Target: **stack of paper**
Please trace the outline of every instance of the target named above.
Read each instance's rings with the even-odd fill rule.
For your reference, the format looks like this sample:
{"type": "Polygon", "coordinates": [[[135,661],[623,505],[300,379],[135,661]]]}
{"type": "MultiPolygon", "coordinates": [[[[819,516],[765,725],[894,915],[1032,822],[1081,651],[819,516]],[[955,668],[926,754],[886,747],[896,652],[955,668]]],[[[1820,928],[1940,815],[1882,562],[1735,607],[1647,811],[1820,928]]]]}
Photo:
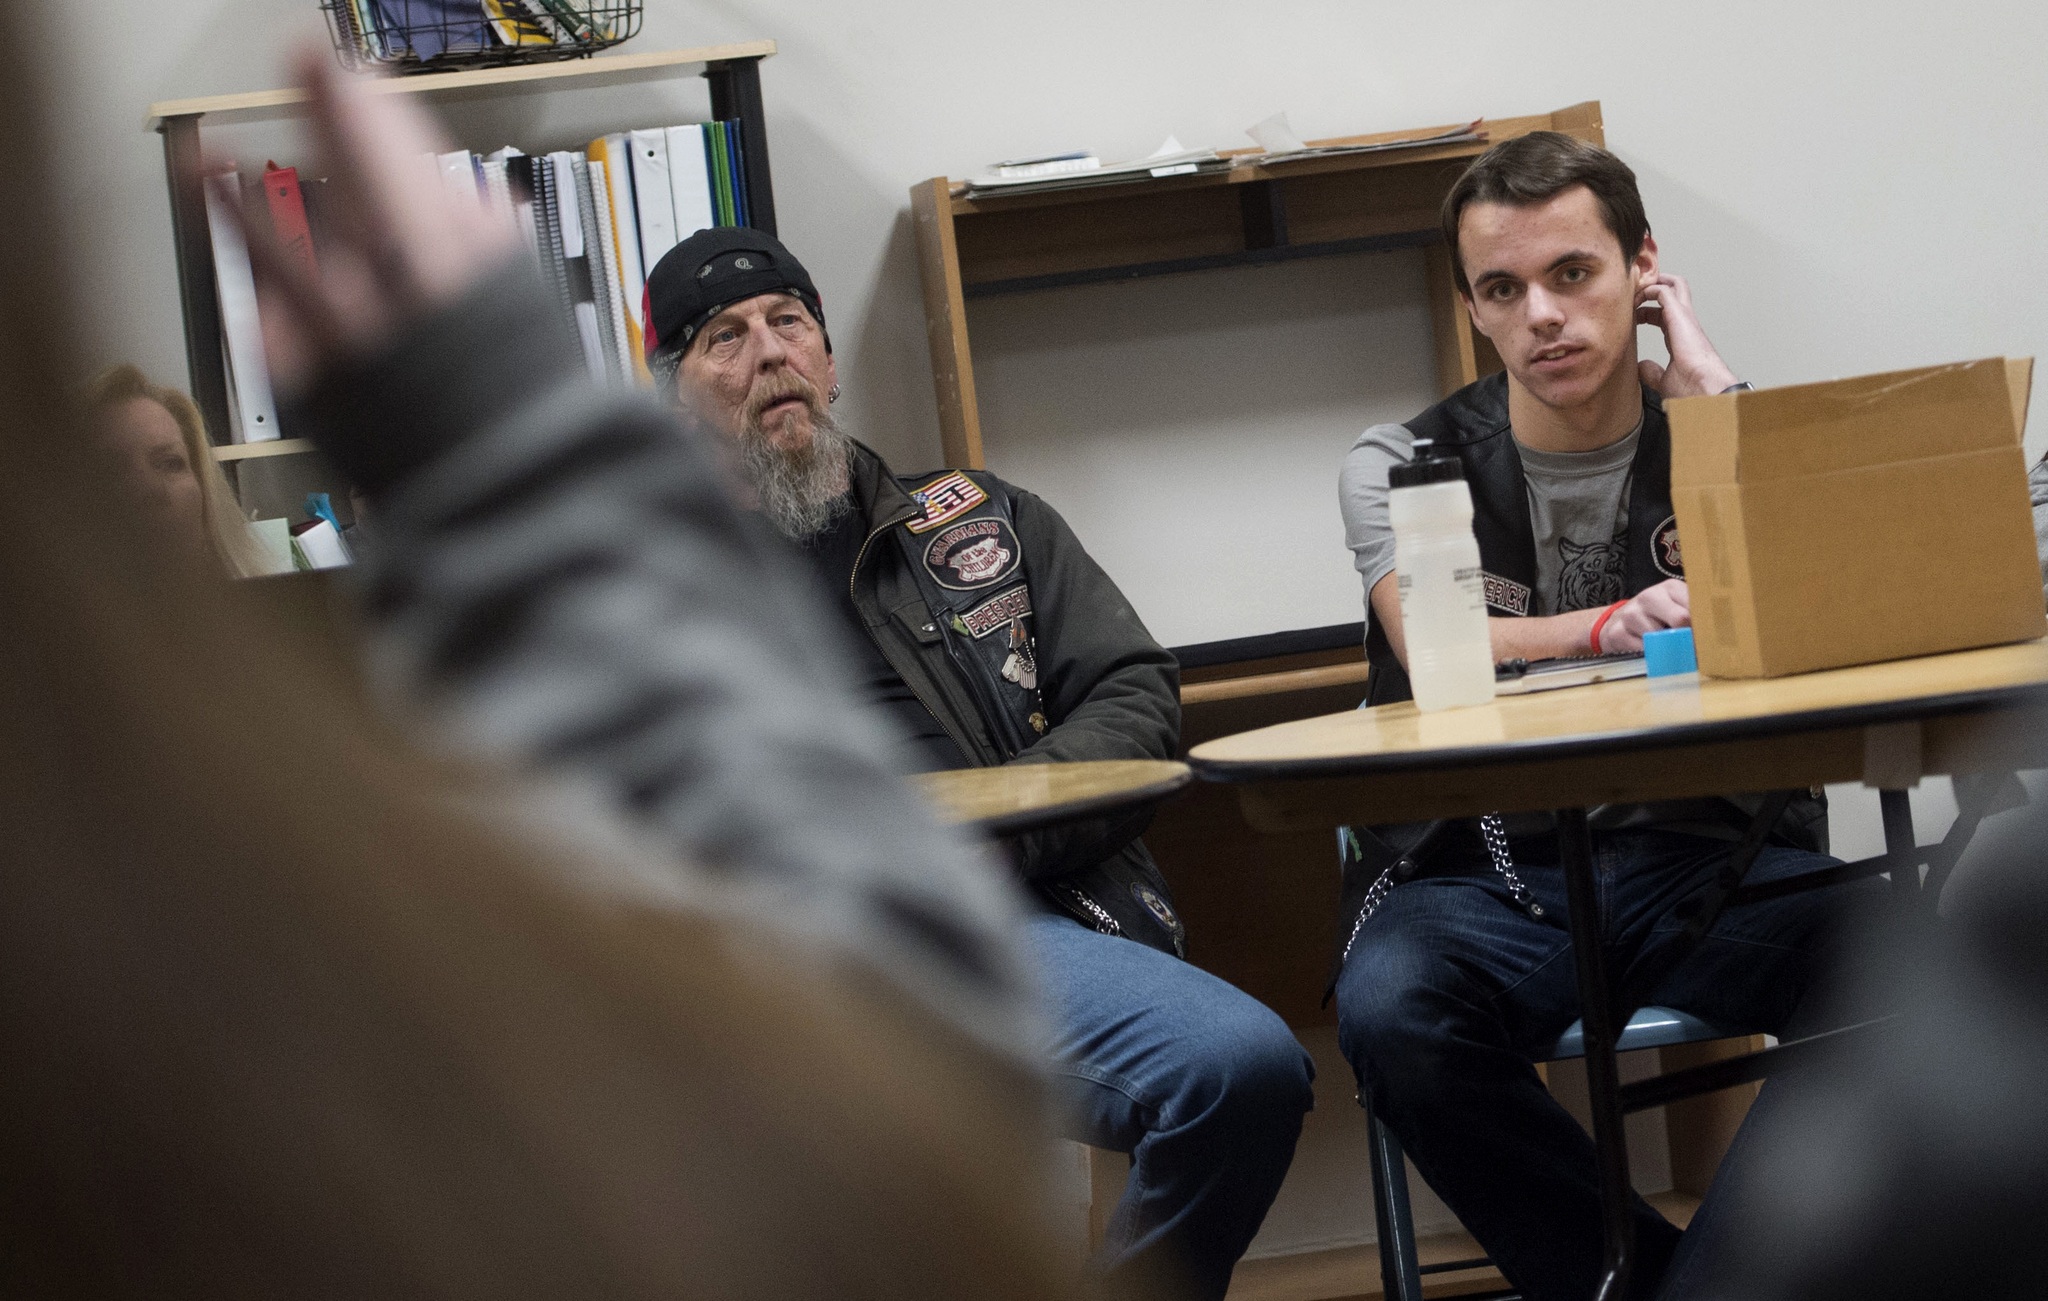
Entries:
{"type": "Polygon", "coordinates": [[[1102,167],[1101,160],[1091,151],[1079,151],[1003,162],[992,165],[992,174],[1005,180],[1028,180],[1091,171],[1102,167]]]}
{"type": "Polygon", "coordinates": [[[1228,169],[1229,161],[1210,149],[1188,150],[1176,139],[1169,136],[1156,151],[1142,159],[1113,165],[1100,164],[1071,171],[1031,172],[1019,175],[1004,175],[1005,167],[1031,167],[1093,155],[1069,155],[1058,158],[1023,160],[1015,164],[998,164],[988,172],[971,178],[965,183],[964,192],[970,197],[995,193],[1033,193],[1126,182],[1142,178],[1184,175],[1228,169]]]}
{"type": "Polygon", "coordinates": [[[1289,124],[1287,114],[1282,111],[1247,129],[1247,134],[1262,147],[1260,152],[1235,155],[1235,165],[1269,167],[1303,160],[1394,151],[1457,143],[1484,142],[1487,138],[1483,119],[1441,131],[1371,143],[1309,145],[1300,140],[1289,124]]]}

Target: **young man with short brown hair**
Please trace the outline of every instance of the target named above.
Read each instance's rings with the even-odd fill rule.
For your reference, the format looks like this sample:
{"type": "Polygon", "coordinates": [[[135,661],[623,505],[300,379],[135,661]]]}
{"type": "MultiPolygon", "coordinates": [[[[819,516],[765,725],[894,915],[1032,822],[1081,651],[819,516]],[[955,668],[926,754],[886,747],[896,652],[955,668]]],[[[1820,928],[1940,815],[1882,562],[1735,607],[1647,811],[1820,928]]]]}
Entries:
{"type": "MultiPolygon", "coordinates": [[[[1724,391],[1738,383],[1700,329],[1685,280],[1663,271],[1631,170],[1606,150],[1548,131],[1495,145],[1453,186],[1442,211],[1459,289],[1476,329],[1492,342],[1506,366],[1403,424],[1369,428],[1348,454],[1340,485],[1347,532],[1366,591],[1371,704],[1408,699],[1386,475],[1423,437],[1460,462],[1472,493],[1496,660],[1637,651],[1643,632],[1690,622],[1669,481],[1670,439],[1663,399],[1724,391]],[[1660,328],[1671,357],[1666,366],[1637,358],[1637,325],[1660,328]]],[[[1579,1013],[1555,827],[1546,815],[1512,816],[1353,830],[1346,836],[1344,945],[1337,985],[1341,1044],[1377,1117],[1393,1130],[1426,1178],[1529,1301],[1585,1301],[1601,1272],[1601,1224],[1592,1140],[1546,1092],[1533,1067],[1579,1013]]],[[[1759,803],[1754,796],[1590,809],[1609,959],[1617,986],[1675,953],[1684,902],[1710,882],[1759,803]]],[[[1784,1032],[1839,930],[1840,888],[1729,909],[1699,945],[1650,991],[1650,999],[1739,1032],[1784,1032]]],[[[1747,879],[1772,880],[1825,866],[1825,805],[1803,793],[1774,828],[1747,879]]],[[[1638,1197],[1633,1208],[1639,1252],[1629,1296],[1652,1296],[1676,1251],[1680,1233],[1638,1197]]]]}

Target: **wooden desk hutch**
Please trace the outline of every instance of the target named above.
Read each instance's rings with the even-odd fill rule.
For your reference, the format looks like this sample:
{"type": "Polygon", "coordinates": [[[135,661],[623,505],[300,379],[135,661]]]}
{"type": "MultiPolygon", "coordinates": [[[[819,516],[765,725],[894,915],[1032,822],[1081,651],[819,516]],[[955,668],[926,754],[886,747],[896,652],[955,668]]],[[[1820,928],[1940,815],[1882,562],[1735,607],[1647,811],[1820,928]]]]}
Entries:
{"type": "MultiPolygon", "coordinates": [[[[1490,343],[1473,331],[1456,294],[1437,219],[1443,196],[1469,161],[1492,143],[1546,128],[1604,144],[1600,105],[1593,100],[1546,114],[1487,121],[1487,140],[1267,165],[1234,166],[1226,172],[1126,182],[1032,194],[953,197],[953,182],[940,176],[911,188],[936,396],[947,465],[982,469],[983,445],[965,306],[968,299],[1075,285],[1307,258],[1421,247],[1427,260],[1438,381],[1445,394],[1501,367],[1490,343]]],[[[1436,127],[1315,141],[1317,145],[1376,143],[1438,135],[1451,128],[1436,127]]]]}

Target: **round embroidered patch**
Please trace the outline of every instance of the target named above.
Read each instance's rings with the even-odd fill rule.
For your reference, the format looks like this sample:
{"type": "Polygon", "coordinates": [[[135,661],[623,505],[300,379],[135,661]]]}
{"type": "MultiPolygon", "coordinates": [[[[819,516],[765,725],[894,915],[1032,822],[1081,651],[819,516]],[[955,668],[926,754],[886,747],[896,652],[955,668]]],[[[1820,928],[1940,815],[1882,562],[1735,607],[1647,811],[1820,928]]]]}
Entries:
{"type": "Polygon", "coordinates": [[[952,590],[974,590],[1002,581],[1017,571],[1021,561],[1021,547],[1007,523],[999,519],[983,518],[970,520],[946,529],[931,540],[923,554],[924,563],[937,582],[952,590]]]}
{"type": "Polygon", "coordinates": [[[1651,558],[1655,567],[1660,573],[1672,578],[1684,578],[1684,572],[1680,539],[1674,514],[1656,529],[1651,540],[1651,558]]]}
{"type": "Polygon", "coordinates": [[[1131,894],[1143,906],[1169,931],[1179,933],[1181,926],[1172,908],[1158,892],[1145,884],[1133,882],[1129,887],[1131,894]]]}

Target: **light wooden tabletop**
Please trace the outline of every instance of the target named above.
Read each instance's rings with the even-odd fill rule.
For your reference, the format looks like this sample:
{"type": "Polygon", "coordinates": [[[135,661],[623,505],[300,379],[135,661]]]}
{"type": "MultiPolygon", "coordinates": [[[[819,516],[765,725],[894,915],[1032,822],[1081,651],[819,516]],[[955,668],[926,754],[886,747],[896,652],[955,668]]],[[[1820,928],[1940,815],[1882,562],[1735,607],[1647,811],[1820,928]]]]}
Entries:
{"type": "Polygon", "coordinates": [[[1909,784],[1921,775],[2002,766],[2048,752],[2048,644],[2032,642],[1765,680],[1637,679],[1497,699],[1489,705],[1424,714],[1408,703],[1306,719],[1227,737],[1196,747],[1189,760],[1204,779],[1257,784],[1246,800],[1247,814],[1272,831],[1347,820],[1378,822],[1795,787],[1887,775],[1909,784]],[[2030,713],[2033,727],[2013,724],[2030,713]]]}
{"type": "Polygon", "coordinates": [[[975,825],[992,836],[1014,835],[1161,799],[1188,784],[1193,777],[1187,764],[1167,761],[1102,761],[1077,763],[1035,763],[924,773],[912,779],[945,821],[975,825]]]}

